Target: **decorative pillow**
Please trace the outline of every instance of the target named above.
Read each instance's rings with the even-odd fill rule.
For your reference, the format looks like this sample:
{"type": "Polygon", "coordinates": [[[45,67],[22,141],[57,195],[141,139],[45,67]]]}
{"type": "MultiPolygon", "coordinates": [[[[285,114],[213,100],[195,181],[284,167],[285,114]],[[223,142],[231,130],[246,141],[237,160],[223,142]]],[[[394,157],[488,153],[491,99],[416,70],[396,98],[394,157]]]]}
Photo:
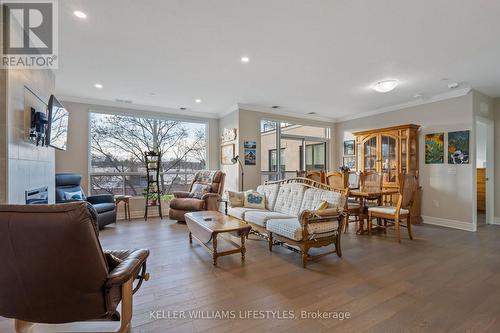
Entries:
{"type": "Polygon", "coordinates": [[[250,190],[245,192],[244,201],[244,207],[260,209],[265,209],[265,198],[264,194],[261,194],[258,192],[250,190]]]}
{"type": "Polygon", "coordinates": [[[211,192],[211,185],[207,184],[206,184],[197,183],[193,184],[189,197],[192,198],[201,199],[203,196],[204,195],[211,192]]]}
{"type": "Polygon", "coordinates": [[[239,192],[227,191],[227,198],[231,207],[243,207],[244,205],[245,197],[245,193],[243,192],[239,192]]]}
{"type": "Polygon", "coordinates": [[[326,201],[321,201],[321,202],[316,208],[316,210],[323,210],[328,208],[329,206],[328,202],[326,201]]]}
{"type": "Polygon", "coordinates": [[[83,195],[82,191],[76,191],[74,192],[65,192],[64,194],[65,200],[83,200],[83,195]]]}

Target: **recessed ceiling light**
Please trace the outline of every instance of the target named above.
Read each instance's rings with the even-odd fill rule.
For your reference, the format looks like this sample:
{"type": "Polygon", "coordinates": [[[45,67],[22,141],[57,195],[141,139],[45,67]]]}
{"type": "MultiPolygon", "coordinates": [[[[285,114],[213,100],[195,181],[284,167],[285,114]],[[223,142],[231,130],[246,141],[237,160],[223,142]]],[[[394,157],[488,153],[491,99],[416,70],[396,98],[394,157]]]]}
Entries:
{"type": "Polygon", "coordinates": [[[87,17],[87,16],[84,12],[77,10],[76,10],[72,13],[77,17],[82,19],[86,19],[87,17]]]}
{"type": "Polygon", "coordinates": [[[374,84],[372,88],[376,91],[380,93],[384,93],[392,91],[394,89],[395,89],[399,82],[398,81],[394,79],[389,79],[391,80],[386,80],[380,81],[374,84]]]}
{"type": "Polygon", "coordinates": [[[102,89],[103,87],[103,85],[99,83],[97,83],[93,86],[95,86],[95,88],[102,89]]]}
{"type": "Polygon", "coordinates": [[[250,61],[249,57],[245,56],[241,57],[241,62],[246,63],[248,63],[250,61]]]}
{"type": "Polygon", "coordinates": [[[202,102],[201,99],[196,99],[195,102],[197,103],[201,103],[202,102]]]}
{"type": "Polygon", "coordinates": [[[455,89],[459,87],[459,83],[455,82],[453,83],[448,84],[448,88],[451,89],[455,89]]]}
{"type": "Polygon", "coordinates": [[[424,96],[424,94],[422,93],[416,93],[413,97],[417,99],[419,98],[423,98],[424,96]]]}

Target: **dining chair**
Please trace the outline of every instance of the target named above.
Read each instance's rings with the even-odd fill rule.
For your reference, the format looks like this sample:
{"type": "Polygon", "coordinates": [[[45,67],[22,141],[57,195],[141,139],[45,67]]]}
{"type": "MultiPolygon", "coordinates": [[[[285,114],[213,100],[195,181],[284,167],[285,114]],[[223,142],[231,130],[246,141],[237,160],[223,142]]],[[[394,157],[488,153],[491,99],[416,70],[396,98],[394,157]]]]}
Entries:
{"type": "MultiPolygon", "coordinates": [[[[333,171],[325,174],[325,178],[326,182],[332,189],[337,190],[343,190],[350,189],[349,184],[349,173],[345,172],[341,172],[333,171]]],[[[347,232],[349,221],[350,223],[350,216],[355,218],[355,222],[359,221],[361,207],[360,202],[355,199],[348,199],[346,203],[346,208],[347,214],[344,232],[347,232]]]]}
{"type": "Polygon", "coordinates": [[[325,174],[323,170],[317,170],[315,171],[306,171],[306,177],[304,177],[324,184],[325,182],[325,174]]]}
{"type": "Polygon", "coordinates": [[[325,178],[326,184],[335,189],[340,189],[344,190],[349,187],[348,186],[348,175],[344,172],[337,171],[333,171],[325,174],[325,178]]]}
{"type": "Polygon", "coordinates": [[[389,226],[394,225],[398,242],[401,242],[400,231],[401,221],[405,219],[410,241],[413,239],[411,227],[411,208],[415,194],[418,188],[418,180],[415,174],[399,175],[400,187],[400,191],[398,201],[396,206],[388,206],[370,207],[368,210],[368,232],[371,234],[373,218],[384,219],[384,225],[378,226],[385,229],[389,226]]]}
{"type": "Polygon", "coordinates": [[[348,185],[351,190],[354,189],[359,189],[360,187],[361,176],[361,172],[353,171],[349,171],[348,176],[348,185]]]}
{"type": "Polygon", "coordinates": [[[306,178],[306,171],[302,170],[296,170],[296,177],[302,178],[306,178]]]}

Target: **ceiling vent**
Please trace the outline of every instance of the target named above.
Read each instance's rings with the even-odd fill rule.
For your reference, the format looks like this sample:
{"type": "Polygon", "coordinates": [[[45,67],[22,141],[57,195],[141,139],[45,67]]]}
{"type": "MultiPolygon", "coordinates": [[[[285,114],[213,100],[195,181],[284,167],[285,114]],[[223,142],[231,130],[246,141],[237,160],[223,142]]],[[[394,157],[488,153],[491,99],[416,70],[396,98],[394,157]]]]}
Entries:
{"type": "Polygon", "coordinates": [[[115,99],[115,101],[121,103],[131,104],[134,102],[131,100],[119,99],[115,99]]]}
{"type": "Polygon", "coordinates": [[[316,115],[316,112],[309,112],[306,114],[311,115],[316,115]]]}
{"type": "Polygon", "coordinates": [[[275,109],[279,109],[281,107],[277,105],[273,105],[271,108],[275,109]]]}

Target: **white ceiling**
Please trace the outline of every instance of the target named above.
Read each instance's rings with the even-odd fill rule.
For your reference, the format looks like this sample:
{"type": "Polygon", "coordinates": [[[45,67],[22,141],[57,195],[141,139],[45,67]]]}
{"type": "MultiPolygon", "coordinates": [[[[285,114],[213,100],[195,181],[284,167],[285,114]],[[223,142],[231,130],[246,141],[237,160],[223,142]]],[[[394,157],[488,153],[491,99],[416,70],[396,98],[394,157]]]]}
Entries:
{"type": "Polygon", "coordinates": [[[307,114],[312,111],[328,119],[349,117],[413,100],[416,93],[423,93],[428,97],[447,92],[449,83],[458,82],[464,87],[471,87],[492,97],[500,97],[500,1],[488,0],[326,0],[322,1],[286,0],[135,0],[66,0],[59,1],[60,67],[57,71],[56,92],[62,96],[111,101],[118,99],[132,100],[135,104],[177,109],[181,107],[210,116],[223,113],[237,103],[267,107],[280,104],[280,112],[307,114]],[[397,78],[401,84],[393,91],[384,95],[370,90],[371,83],[387,78],[397,78]],[[88,14],[86,21],[76,18],[72,13],[76,8],[88,14]],[[244,55],[250,57],[250,63],[242,64],[239,59],[244,55]],[[99,91],[93,85],[98,82],[105,86],[99,91]],[[199,105],[193,101],[197,98],[203,99],[199,105]]]}

